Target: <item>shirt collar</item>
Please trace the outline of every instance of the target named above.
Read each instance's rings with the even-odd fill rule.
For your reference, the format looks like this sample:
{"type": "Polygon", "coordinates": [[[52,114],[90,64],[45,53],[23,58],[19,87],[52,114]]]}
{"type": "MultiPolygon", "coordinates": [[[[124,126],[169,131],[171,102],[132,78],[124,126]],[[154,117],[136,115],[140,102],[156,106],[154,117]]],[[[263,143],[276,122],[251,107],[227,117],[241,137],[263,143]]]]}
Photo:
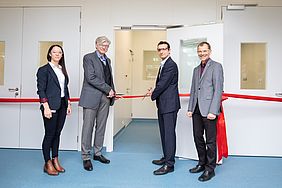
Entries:
{"type": "Polygon", "coordinates": [[[165,63],[170,56],[167,57],[163,60],[161,61],[160,66],[162,66],[163,67],[165,63]]]}
{"type": "Polygon", "coordinates": [[[98,52],[100,51],[96,51],[97,56],[102,60],[106,60],[107,58],[106,54],[103,55],[98,52]]]}
{"type": "Polygon", "coordinates": [[[62,66],[60,65],[57,66],[52,63],[53,62],[48,62],[52,68],[57,68],[62,69],[62,66]]]}
{"type": "Polygon", "coordinates": [[[209,57],[206,61],[200,63],[201,67],[203,67],[204,68],[210,59],[209,57]]]}

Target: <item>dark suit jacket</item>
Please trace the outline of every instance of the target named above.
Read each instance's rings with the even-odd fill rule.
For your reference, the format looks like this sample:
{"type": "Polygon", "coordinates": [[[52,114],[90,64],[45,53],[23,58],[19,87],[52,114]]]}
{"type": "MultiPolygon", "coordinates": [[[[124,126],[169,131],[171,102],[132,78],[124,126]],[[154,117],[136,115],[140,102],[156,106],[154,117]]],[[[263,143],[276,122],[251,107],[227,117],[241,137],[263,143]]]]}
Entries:
{"type": "MultiPolygon", "coordinates": [[[[113,81],[113,77],[111,74],[111,84],[109,85],[106,83],[105,78],[104,71],[102,63],[97,54],[96,51],[92,53],[90,53],[85,55],[83,59],[84,77],[83,86],[81,92],[80,98],[79,105],[80,106],[87,108],[94,109],[98,108],[101,99],[103,94],[107,96],[111,89],[115,90],[113,81]]],[[[111,73],[112,74],[111,64],[111,60],[107,57],[107,61],[109,65],[111,73]]],[[[113,100],[112,98],[110,106],[114,104],[114,98],[113,100]]]]}
{"type": "MultiPolygon", "coordinates": [[[[39,68],[37,72],[37,93],[39,96],[41,104],[42,103],[47,101],[51,110],[57,110],[60,108],[61,104],[61,90],[59,82],[57,77],[51,66],[50,66],[48,62],[47,64],[39,68]]],[[[64,88],[66,104],[68,104],[68,101],[70,97],[69,93],[68,86],[67,87],[69,81],[66,77],[65,79],[65,83],[64,88]]]]}
{"type": "Polygon", "coordinates": [[[156,80],[156,85],[151,97],[152,100],[156,100],[156,104],[158,109],[161,114],[177,111],[180,109],[180,103],[178,87],[178,68],[176,63],[169,57],[165,63],[161,71],[160,76],[158,74],[158,76],[156,80]]]}

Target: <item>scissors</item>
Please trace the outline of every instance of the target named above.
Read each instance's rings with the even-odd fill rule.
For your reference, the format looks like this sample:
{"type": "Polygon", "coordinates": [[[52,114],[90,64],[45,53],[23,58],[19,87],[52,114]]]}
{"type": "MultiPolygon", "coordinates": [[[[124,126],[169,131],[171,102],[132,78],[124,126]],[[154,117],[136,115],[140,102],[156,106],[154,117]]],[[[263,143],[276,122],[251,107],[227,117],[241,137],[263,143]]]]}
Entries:
{"type": "Polygon", "coordinates": [[[152,89],[152,87],[151,87],[147,90],[149,91],[146,93],[145,93],[142,99],[142,102],[148,95],[149,97],[149,93],[147,93],[150,92],[152,89]]]}

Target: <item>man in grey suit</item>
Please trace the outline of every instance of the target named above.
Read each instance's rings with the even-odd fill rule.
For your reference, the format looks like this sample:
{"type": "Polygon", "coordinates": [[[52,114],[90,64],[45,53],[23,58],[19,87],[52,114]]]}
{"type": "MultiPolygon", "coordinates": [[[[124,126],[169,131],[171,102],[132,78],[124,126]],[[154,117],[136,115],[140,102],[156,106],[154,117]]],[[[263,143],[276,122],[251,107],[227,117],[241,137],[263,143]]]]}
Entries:
{"type": "Polygon", "coordinates": [[[210,44],[206,42],[201,42],[197,48],[197,52],[199,57],[201,61],[200,65],[195,68],[193,74],[192,83],[190,93],[190,97],[187,115],[188,117],[192,117],[193,123],[193,132],[194,140],[196,147],[198,155],[199,161],[197,166],[189,170],[192,173],[198,173],[204,171],[202,175],[197,179],[200,181],[207,181],[216,175],[215,174],[214,170],[216,166],[216,158],[217,154],[216,145],[216,130],[217,116],[219,115],[220,111],[221,100],[223,91],[223,69],[221,64],[210,59],[211,49],[210,44]],[[205,140],[203,136],[205,132],[205,140]]]}
{"type": "Polygon", "coordinates": [[[107,164],[111,162],[103,156],[101,152],[103,146],[105,130],[109,111],[109,106],[114,104],[115,91],[114,86],[111,65],[111,61],[106,55],[110,44],[110,40],[106,36],[101,36],[96,39],[95,43],[96,47],[96,51],[85,55],[83,59],[84,77],[83,85],[79,102],[79,106],[83,107],[83,122],[81,142],[81,151],[84,169],[88,171],[92,171],[93,167],[90,159],[92,136],[95,124],[94,149],[94,155],[93,159],[101,162],[107,164]]]}

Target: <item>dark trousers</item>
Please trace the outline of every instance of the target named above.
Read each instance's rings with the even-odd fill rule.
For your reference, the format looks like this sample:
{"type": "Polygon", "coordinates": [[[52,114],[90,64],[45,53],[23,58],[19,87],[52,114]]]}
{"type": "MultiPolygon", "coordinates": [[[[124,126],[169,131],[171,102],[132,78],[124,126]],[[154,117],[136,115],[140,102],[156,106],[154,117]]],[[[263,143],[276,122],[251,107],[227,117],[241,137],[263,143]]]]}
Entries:
{"type": "Polygon", "coordinates": [[[192,116],[193,122],[193,132],[194,140],[196,147],[198,155],[199,161],[199,165],[205,166],[205,170],[212,171],[215,169],[216,165],[217,150],[216,145],[216,126],[217,118],[214,120],[210,120],[205,117],[202,116],[199,109],[198,104],[197,104],[192,116]],[[205,134],[205,138],[207,139],[204,139],[204,132],[205,134]]]}
{"type": "Polygon", "coordinates": [[[44,117],[44,109],[42,109],[42,114],[44,123],[45,133],[42,144],[42,149],[45,162],[46,162],[51,159],[50,156],[50,151],[52,151],[52,158],[54,158],[58,156],[59,145],[60,141],[60,135],[63,128],[66,117],[67,108],[65,99],[63,97],[62,99],[60,108],[54,113],[52,113],[52,118],[50,119],[44,117]]]}
{"type": "Polygon", "coordinates": [[[158,119],[160,132],[162,147],[166,165],[170,166],[174,166],[175,162],[176,142],[176,135],[175,131],[177,116],[177,111],[169,113],[161,114],[160,114],[158,110],[158,119]]]}

